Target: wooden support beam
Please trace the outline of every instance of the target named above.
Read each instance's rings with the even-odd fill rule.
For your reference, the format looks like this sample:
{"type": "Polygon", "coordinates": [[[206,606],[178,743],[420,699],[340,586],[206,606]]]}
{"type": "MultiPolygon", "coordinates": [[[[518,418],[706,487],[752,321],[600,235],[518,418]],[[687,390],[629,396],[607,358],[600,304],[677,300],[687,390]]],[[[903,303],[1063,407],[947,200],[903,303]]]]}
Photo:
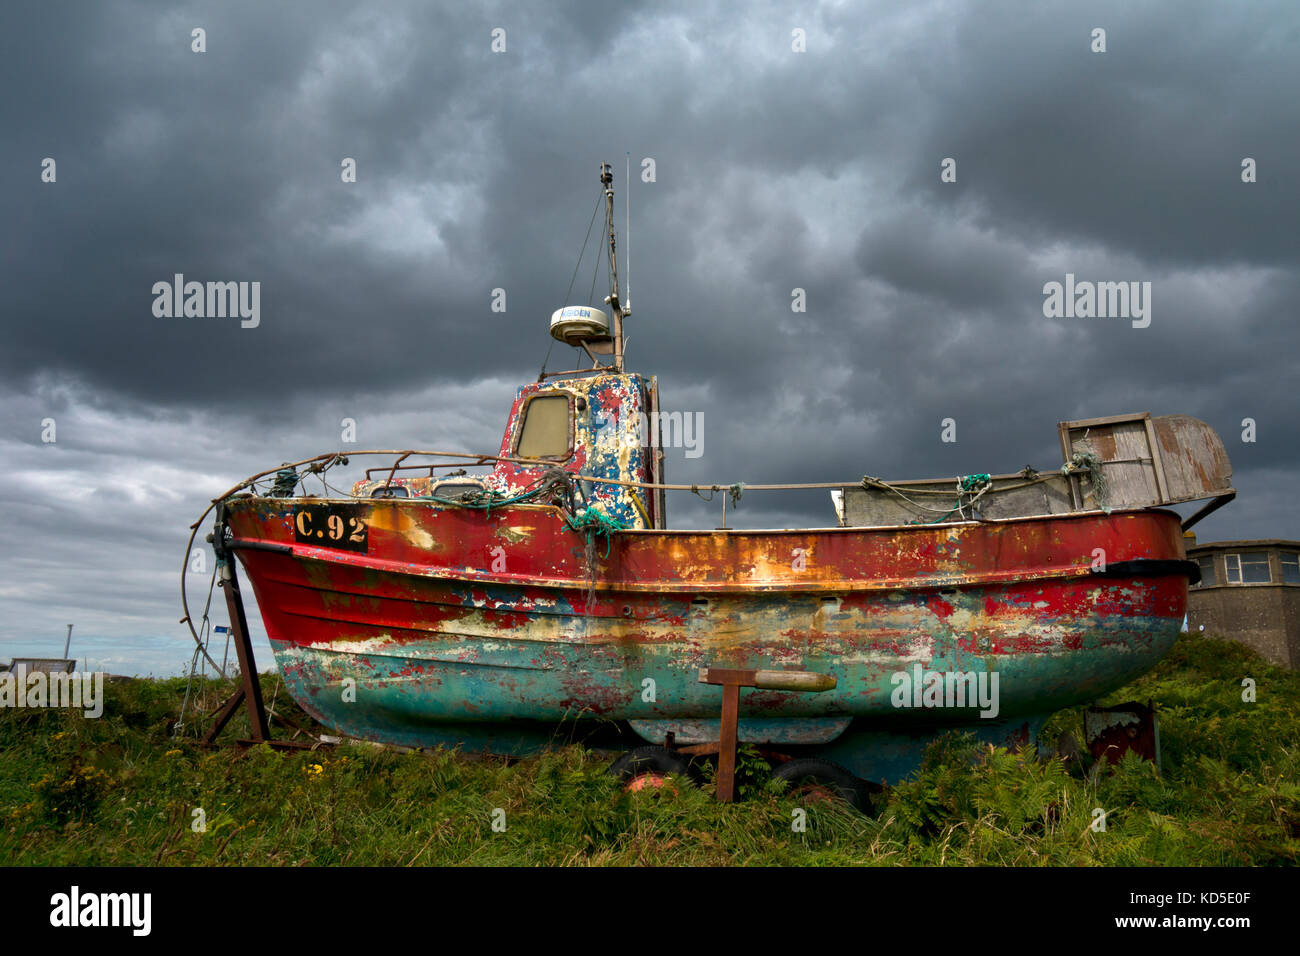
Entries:
{"type": "Polygon", "coordinates": [[[819,692],[834,688],[837,682],[834,676],[804,671],[779,671],[709,667],[700,669],[698,680],[702,683],[721,685],[723,694],[722,699],[720,739],[718,753],[717,798],[720,802],[735,802],[735,771],[737,755],[739,707],[739,691],[741,687],[808,692],[819,692]]]}
{"type": "Polygon", "coordinates": [[[224,589],[232,632],[232,640],[235,645],[241,671],[243,700],[247,703],[252,739],[258,743],[271,738],[245,612],[234,563],[234,555],[227,552],[219,567],[220,585],[224,589]]]}

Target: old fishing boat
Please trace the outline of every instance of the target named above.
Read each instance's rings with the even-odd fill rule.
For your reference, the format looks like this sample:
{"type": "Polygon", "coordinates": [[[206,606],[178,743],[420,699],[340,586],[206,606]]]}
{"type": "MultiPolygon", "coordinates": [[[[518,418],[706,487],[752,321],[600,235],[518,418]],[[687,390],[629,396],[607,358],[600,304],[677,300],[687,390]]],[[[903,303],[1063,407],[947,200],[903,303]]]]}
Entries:
{"type": "MultiPolygon", "coordinates": [[[[250,580],[287,690],[315,719],[347,736],[411,746],[453,745],[504,753],[528,752],[590,725],[613,722],[651,744],[689,747],[719,740],[723,684],[738,686],[739,738],[790,752],[820,755],[871,781],[895,780],[913,766],[923,743],[944,727],[965,726],[989,741],[1031,741],[1048,714],[1107,694],[1153,667],[1178,636],[1195,567],[1184,558],[1183,529],[1233,496],[1227,457],[1212,428],[1184,416],[1127,415],[1061,424],[1062,468],[941,480],[825,482],[835,508],[823,528],[673,530],[666,521],[666,493],[693,487],[667,484],[658,432],[665,423],[656,379],[624,369],[623,325],[631,311],[619,294],[611,172],[602,164],[612,288],[605,305],[561,308],[551,319],[551,335],[586,352],[591,367],[543,376],[519,388],[494,455],[402,450],[331,453],[252,476],[215,501],[214,545],[231,578],[235,554],[250,580]],[[357,460],[372,464],[347,493],[307,493],[317,478],[357,460]],[[1211,503],[1186,521],[1168,505],[1199,499],[1211,503]]],[[[723,496],[791,486],[717,485],[723,496]]]]}

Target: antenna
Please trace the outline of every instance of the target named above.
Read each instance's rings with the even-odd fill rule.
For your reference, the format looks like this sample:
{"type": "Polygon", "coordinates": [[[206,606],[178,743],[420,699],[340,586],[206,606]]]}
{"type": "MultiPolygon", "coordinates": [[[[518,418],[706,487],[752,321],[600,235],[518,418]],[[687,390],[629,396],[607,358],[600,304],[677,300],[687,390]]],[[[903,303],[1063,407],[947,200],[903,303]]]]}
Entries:
{"type": "Polygon", "coordinates": [[[604,187],[606,202],[609,261],[610,269],[611,293],[604,299],[611,307],[613,322],[613,369],[618,372],[623,372],[623,339],[622,320],[625,314],[619,295],[617,269],[616,238],[614,220],[614,196],[612,167],[607,163],[601,162],[601,182],[604,187]]]}
{"type": "Polygon", "coordinates": [[[624,315],[629,315],[631,311],[630,302],[630,168],[630,151],[627,151],[626,158],[625,183],[625,266],[626,270],[625,283],[624,315]]]}
{"type": "MultiPolygon", "coordinates": [[[[584,349],[593,362],[592,368],[609,368],[616,372],[623,372],[624,337],[622,321],[631,311],[620,299],[617,265],[616,230],[614,219],[614,175],[610,164],[603,161],[600,165],[600,181],[605,202],[608,251],[608,274],[611,292],[603,299],[610,307],[610,317],[602,309],[591,306],[564,306],[551,315],[550,330],[553,339],[584,349]],[[598,355],[613,355],[613,363],[609,367],[601,364],[598,355]]],[[[599,210],[599,199],[592,215],[592,225],[599,210]]],[[[538,381],[546,379],[545,361],[538,381]]],[[[593,276],[593,287],[599,272],[599,253],[596,272],[593,276]]],[[[630,176],[630,151],[627,152],[627,168],[630,176]]],[[[574,277],[581,263],[581,253],[574,277]]],[[[626,208],[630,213],[630,201],[626,208]]]]}

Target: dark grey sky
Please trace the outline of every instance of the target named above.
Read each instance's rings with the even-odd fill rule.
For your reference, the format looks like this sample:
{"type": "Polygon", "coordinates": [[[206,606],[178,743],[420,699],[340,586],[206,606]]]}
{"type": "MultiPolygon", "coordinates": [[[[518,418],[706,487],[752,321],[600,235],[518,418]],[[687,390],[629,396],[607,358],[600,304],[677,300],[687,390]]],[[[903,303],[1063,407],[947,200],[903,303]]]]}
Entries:
{"type": "MultiPolygon", "coordinates": [[[[598,162],[614,163],[621,221],[625,156],[655,159],[657,182],[633,184],[631,367],[660,376],[665,408],[705,414],[703,457],[669,453],[670,480],[747,483],[945,475],[1059,465],[1056,421],[1134,411],[1194,414],[1219,428],[1234,464],[1240,499],[1198,527],[1201,538],[1300,537],[1296,512],[1300,176],[1300,12],[1294,3],[1166,3],[511,4],[347,3],[6,3],[0,15],[0,270],[4,291],[0,363],[0,655],[58,651],[68,621],[92,667],[173,672],[190,656],[175,585],[188,525],[212,496],[252,471],[340,446],[340,419],[356,419],[359,447],[496,448],[515,385],[535,378],[595,200],[598,162]],[[261,325],[244,330],[235,319],[155,318],[151,287],[178,272],[190,279],[261,282],[261,325]],[[1044,318],[1042,286],[1069,273],[1083,280],[1152,282],[1152,322],[1044,318]],[[958,420],[958,442],[940,442],[942,418],[958,420]],[[356,158],[358,182],[340,182],[342,158],[356,158]],[[957,159],[957,183],[939,181],[943,158],[957,159]],[[1241,182],[1242,158],[1258,162],[1258,182],[1241,182]],[[790,311],[793,288],[806,289],[808,312],[790,311]],[[1257,442],[1241,442],[1242,418],[1257,422],[1257,442]],[[43,158],[57,161],[57,182],[41,182],[43,158]],[[191,52],[193,28],[206,30],[206,53],[191,52]],[[507,290],[507,312],[490,311],[496,287],[507,290]],[[57,442],[41,442],[44,418],[56,420],[57,442]],[[1095,27],[1106,29],[1106,53],[1091,52],[1095,27]],[[493,29],[505,29],[506,52],[492,52],[493,29]],[[806,32],[806,53],[792,50],[792,30],[806,32]]],[[[766,497],[746,495],[736,519],[751,527],[831,521],[826,495],[766,497]]],[[[683,525],[712,526],[717,509],[677,498],[669,511],[683,525]]],[[[587,301],[590,250],[572,298],[587,301]]],[[[557,345],[552,365],[574,361],[557,345]]]]}

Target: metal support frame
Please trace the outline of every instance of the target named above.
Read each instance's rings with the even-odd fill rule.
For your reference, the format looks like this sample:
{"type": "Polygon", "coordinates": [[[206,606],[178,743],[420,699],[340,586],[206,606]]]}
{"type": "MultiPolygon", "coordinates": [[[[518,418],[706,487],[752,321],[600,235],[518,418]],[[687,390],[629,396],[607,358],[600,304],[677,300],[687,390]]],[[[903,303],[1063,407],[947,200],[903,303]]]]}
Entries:
{"type": "Polygon", "coordinates": [[[1222,495],[1215,498],[1181,523],[1182,530],[1186,531],[1207,516],[1235,499],[1236,495],[1235,490],[1227,494],[1222,495]]]}
{"type": "Polygon", "coordinates": [[[320,741],[306,742],[273,739],[271,734],[239,583],[235,557],[225,536],[224,507],[218,504],[215,530],[210,538],[218,564],[219,585],[224,591],[230,623],[230,638],[234,643],[241,672],[241,682],[234,692],[222,705],[202,741],[203,745],[212,745],[242,704],[248,711],[251,738],[236,740],[239,745],[248,746],[264,743],[278,749],[309,749],[320,745],[320,741]]]}

